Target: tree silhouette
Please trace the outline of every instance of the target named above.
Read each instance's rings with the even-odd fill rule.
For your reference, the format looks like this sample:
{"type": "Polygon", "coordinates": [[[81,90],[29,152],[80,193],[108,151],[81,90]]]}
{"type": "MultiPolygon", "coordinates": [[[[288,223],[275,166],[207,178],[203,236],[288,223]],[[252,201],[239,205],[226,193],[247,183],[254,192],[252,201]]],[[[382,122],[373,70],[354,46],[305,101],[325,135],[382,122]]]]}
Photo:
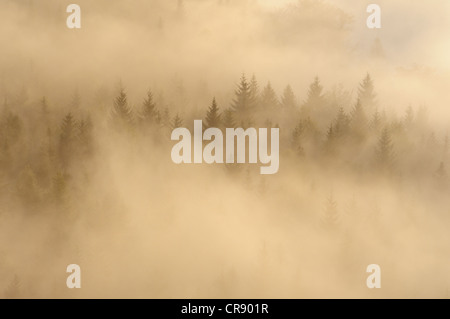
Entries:
{"type": "Polygon", "coordinates": [[[183,126],[183,122],[181,116],[180,118],[179,114],[176,114],[176,115],[173,120],[171,126],[172,131],[173,129],[178,128],[183,126]]]}
{"type": "Polygon", "coordinates": [[[156,104],[154,101],[152,92],[149,90],[145,99],[143,103],[141,114],[142,121],[146,124],[144,125],[152,124],[156,122],[157,122],[158,114],[159,113],[157,109],[156,108],[156,104]]]}
{"type": "Polygon", "coordinates": [[[358,100],[351,112],[351,119],[350,121],[352,133],[354,138],[359,142],[361,142],[366,137],[368,122],[365,112],[359,99],[358,100]]]}
{"type": "Polygon", "coordinates": [[[248,82],[244,74],[243,74],[241,78],[240,84],[235,92],[235,97],[232,103],[232,109],[235,114],[237,120],[245,122],[249,122],[251,114],[255,106],[255,100],[251,90],[250,84],[248,82]]]}
{"type": "Polygon", "coordinates": [[[77,133],[77,124],[72,114],[68,113],[63,119],[60,129],[60,133],[58,146],[58,152],[61,165],[65,168],[67,168],[72,155],[73,155],[75,138],[77,133]]]}
{"type": "Polygon", "coordinates": [[[118,96],[115,98],[112,112],[114,123],[118,129],[123,129],[128,127],[132,124],[133,118],[132,111],[128,104],[126,91],[122,88],[121,88],[118,96]]]}
{"type": "Polygon", "coordinates": [[[305,105],[313,107],[320,106],[324,101],[324,97],[322,91],[323,91],[323,87],[320,83],[319,77],[315,77],[314,81],[310,84],[309,89],[307,95],[307,99],[305,103],[305,105]]]}
{"type": "Polygon", "coordinates": [[[346,136],[349,130],[350,126],[350,120],[343,107],[340,107],[337,114],[334,125],[334,134],[336,138],[340,138],[346,136]]]}
{"type": "Polygon", "coordinates": [[[360,84],[358,90],[358,98],[360,101],[363,107],[367,108],[375,107],[376,105],[376,95],[374,91],[374,85],[369,73],[368,72],[366,76],[360,84]]]}
{"type": "Polygon", "coordinates": [[[379,133],[380,130],[384,124],[385,124],[381,115],[377,108],[376,110],[375,108],[375,112],[374,112],[370,121],[369,126],[375,133],[379,133]]]}
{"type": "Polygon", "coordinates": [[[235,123],[232,109],[226,109],[224,112],[222,122],[222,126],[225,128],[235,128],[235,123]]]}
{"type": "Polygon", "coordinates": [[[205,128],[220,127],[221,120],[221,116],[219,112],[219,109],[217,105],[216,100],[214,97],[212,103],[207,112],[205,122],[205,128]]]}
{"type": "Polygon", "coordinates": [[[380,137],[376,149],[376,163],[379,168],[383,170],[387,170],[391,169],[394,161],[394,157],[393,144],[389,131],[386,127],[382,132],[380,137]]]}
{"type": "Polygon", "coordinates": [[[279,102],[275,92],[272,87],[270,82],[268,82],[268,83],[264,88],[261,95],[261,104],[262,108],[266,111],[270,111],[276,108],[279,104],[279,102]]]}
{"type": "Polygon", "coordinates": [[[283,94],[281,100],[281,105],[286,108],[296,108],[297,104],[294,92],[293,91],[291,86],[289,85],[287,85],[283,92],[283,94]]]}
{"type": "Polygon", "coordinates": [[[249,85],[250,95],[250,100],[252,100],[255,107],[258,104],[259,100],[259,85],[255,75],[253,75],[249,85]]]}

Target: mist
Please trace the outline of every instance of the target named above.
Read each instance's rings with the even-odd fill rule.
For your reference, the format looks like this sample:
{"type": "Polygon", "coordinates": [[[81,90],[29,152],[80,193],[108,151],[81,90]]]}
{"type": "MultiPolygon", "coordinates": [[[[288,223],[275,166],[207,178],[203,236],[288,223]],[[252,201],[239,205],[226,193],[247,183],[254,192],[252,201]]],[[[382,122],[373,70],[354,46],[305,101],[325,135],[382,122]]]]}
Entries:
{"type": "Polygon", "coordinates": [[[0,298],[448,298],[450,279],[448,264],[450,214],[449,189],[449,65],[447,41],[449,3],[442,0],[412,4],[407,1],[378,1],[382,9],[382,29],[368,29],[365,25],[367,1],[356,4],[350,1],[208,1],[80,0],[82,29],[67,29],[66,3],[47,0],[5,0],[0,3],[0,273],[0,298]],[[203,120],[205,127],[280,128],[279,171],[272,175],[260,175],[260,164],[175,164],[171,158],[171,131],[182,126],[193,132],[194,120],[203,120]],[[66,288],[66,266],[78,263],[82,274],[82,289],[66,288]],[[380,264],[382,275],[382,289],[368,289],[366,266],[380,264]]]}

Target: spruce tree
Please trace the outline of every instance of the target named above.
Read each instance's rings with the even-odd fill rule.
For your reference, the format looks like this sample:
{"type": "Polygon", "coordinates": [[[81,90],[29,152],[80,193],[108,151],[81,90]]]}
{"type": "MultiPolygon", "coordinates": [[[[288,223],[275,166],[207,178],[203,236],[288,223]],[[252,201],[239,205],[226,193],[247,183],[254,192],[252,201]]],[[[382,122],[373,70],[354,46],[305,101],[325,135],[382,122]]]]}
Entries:
{"type": "Polygon", "coordinates": [[[93,148],[93,126],[90,117],[85,118],[87,119],[82,119],[82,120],[78,122],[77,129],[77,139],[79,146],[81,154],[82,155],[86,156],[92,154],[93,148]]]}
{"type": "Polygon", "coordinates": [[[236,118],[239,122],[243,121],[245,122],[250,120],[250,115],[254,108],[255,104],[255,100],[252,94],[250,85],[246,79],[245,75],[242,75],[240,83],[235,93],[235,97],[232,103],[232,109],[236,116],[236,118]]]}
{"type": "Polygon", "coordinates": [[[367,130],[368,122],[365,112],[359,99],[358,100],[351,112],[351,126],[353,137],[354,137],[360,141],[364,139],[364,138],[367,134],[367,130]]]}
{"type": "Polygon", "coordinates": [[[225,110],[224,113],[222,121],[222,126],[225,128],[235,128],[235,123],[232,109],[229,108],[225,110]]]}
{"type": "Polygon", "coordinates": [[[147,93],[147,97],[145,99],[143,103],[141,114],[142,119],[144,123],[149,124],[156,122],[158,113],[156,108],[156,104],[154,101],[152,93],[150,89],[147,93]]]}
{"type": "Polygon", "coordinates": [[[378,109],[375,109],[375,112],[373,113],[372,118],[369,124],[369,127],[374,131],[378,133],[380,130],[383,124],[384,124],[383,121],[382,117],[378,109]]]}
{"type": "Polygon", "coordinates": [[[179,114],[176,114],[176,115],[173,120],[171,124],[171,128],[172,130],[176,128],[182,127],[183,126],[183,122],[181,116],[180,118],[179,114]]]}
{"type": "Polygon", "coordinates": [[[389,131],[386,127],[382,132],[377,144],[376,151],[376,163],[379,168],[383,170],[387,170],[391,169],[394,161],[394,149],[392,140],[389,131]]]}
{"type": "Polygon", "coordinates": [[[296,104],[297,106],[295,95],[290,85],[287,85],[287,86],[284,91],[281,100],[281,105],[286,108],[288,109],[291,108],[296,108],[296,104]]]}
{"type": "Polygon", "coordinates": [[[360,84],[358,90],[358,98],[364,108],[371,108],[376,106],[376,95],[374,89],[374,85],[369,73],[368,72],[366,76],[360,84]]]}
{"type": "Polygon", "coordinates": [[[263,109],[267,110],[271,110],[275,108],[279,105],[279,102],[275,92],[272,87],[270,82],[267,82],[269,83],[265,86],[261,95],[261,105],[263,109]]]}
{"type": "Polygon", "coordinates": [[[209,128],[214,127],[212,128],[218,127],[216,128],[220,127],[221,120],[221,116],[219,112],[219,109],[217,105],[216,100],[214,97],[212,103],[207,112],[205,122],[205,129],[209,128]]]}
{"type": "Polygon", "coordinates": [[[305,103],[306,106],[315,107],[320,106],[323,104],[324,100],[324,96],[322,92],[323,90],[323,86],[322,86],[318,77],[315,77],[314,81],[310,84],[309,89],[307,95],[307,99],[305,103]]]}
{"type": "Polygon", "coordinates": [[[113,108],[113,115],[116,125],[121,129],[131,125],[133,118],[132,111],[128,104],[127,95],[124,89],[121,88],[118,96],[115,98],[113,108]]]}
{"type": "Polygon", "coordinates": [[[338,113],[335,120],[334,129],[334,135],[339,138],[344,136],[348,133],[350,125],[350,120],[343,107],[339,107],[338,113]]]}
{"type": "Polygon", "coordinates": [[[259,84],[254,74],[250,82],[250,100],[252,100],[255,107],[259,102],[259,84]]]}
{"type": "Polygon", "coordinates": [[[63,167],[67,167],[74,150],[74,143],[77,131],[77,124],[72,114],[68,113],[64,118],[61,125],[60,130],[59,142],[58,147],[59,158],[63,167]]]}

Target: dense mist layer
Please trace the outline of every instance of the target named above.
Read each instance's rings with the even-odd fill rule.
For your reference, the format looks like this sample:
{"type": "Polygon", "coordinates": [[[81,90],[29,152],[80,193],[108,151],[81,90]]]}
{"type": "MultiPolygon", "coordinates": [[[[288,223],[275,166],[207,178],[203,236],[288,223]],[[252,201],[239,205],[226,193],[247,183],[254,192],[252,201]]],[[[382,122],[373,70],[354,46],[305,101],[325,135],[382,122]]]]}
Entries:
{"type": "Polygon", "coordinates": [[[447,1],[438,0],[412,5],[408,1],[382,2],[382,29],[368,30],[365,24],[367,4],[348,1],[161,1],[78,0],[82,13],[82,29],[66,28],[66,2],[43,0],[4,0],[0,5],[0,285],[0,298],[224,298],[293,298],[328,297],[361,298],[426,297],[449,298],[449,175],[449,61],[445,27],[449,25],[447,1]],[[260,175],[259,164],[173,164],[171,131],[179,126],[192,130],[195,119],[202,119],[205,127],[232,128],[280,128],[280,165],[277,175],[260,175]],[[82,272],[82,289],[66,288],[66,266],[78,263],[82,272]],[[382,272],[382,289],[366,288],[366,266],[378,263],[382,272]]]}

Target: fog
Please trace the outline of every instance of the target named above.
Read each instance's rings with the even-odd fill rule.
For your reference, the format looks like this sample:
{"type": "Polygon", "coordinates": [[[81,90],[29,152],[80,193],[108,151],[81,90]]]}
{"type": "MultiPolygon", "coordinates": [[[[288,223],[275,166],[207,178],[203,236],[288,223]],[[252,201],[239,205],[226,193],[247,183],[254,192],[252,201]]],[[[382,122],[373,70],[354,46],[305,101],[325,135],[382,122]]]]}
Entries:
{"type": "Polygon", "coordinates": [[[0,10],[0,298],[449,298],[450,263],[448,150],[450,63],[448,51],[449,4],[443,0],[421,3],[378,1],[382,9],[382,29],[368,29],[366,7],[372,1],[280,1],[204,0],[164,1],[80,0],[82,29],[69,29],[66,25],[68,3],[48,0],[2,0],[0,10]],[[259,164],[173,164],[171,131],[180,125],[192,131],[195,118],[217,127],[280,127],[280,166],[277,175],[260,175],[259,164]],[[367,265],[380,264],[382,289],[369,289],[366,285],[367,265]],[[70,264],[80,264],[82,289],[68,289],[66,268],[70,264]],[[215,97],[219,111],[211,107],[215,97]]]}

